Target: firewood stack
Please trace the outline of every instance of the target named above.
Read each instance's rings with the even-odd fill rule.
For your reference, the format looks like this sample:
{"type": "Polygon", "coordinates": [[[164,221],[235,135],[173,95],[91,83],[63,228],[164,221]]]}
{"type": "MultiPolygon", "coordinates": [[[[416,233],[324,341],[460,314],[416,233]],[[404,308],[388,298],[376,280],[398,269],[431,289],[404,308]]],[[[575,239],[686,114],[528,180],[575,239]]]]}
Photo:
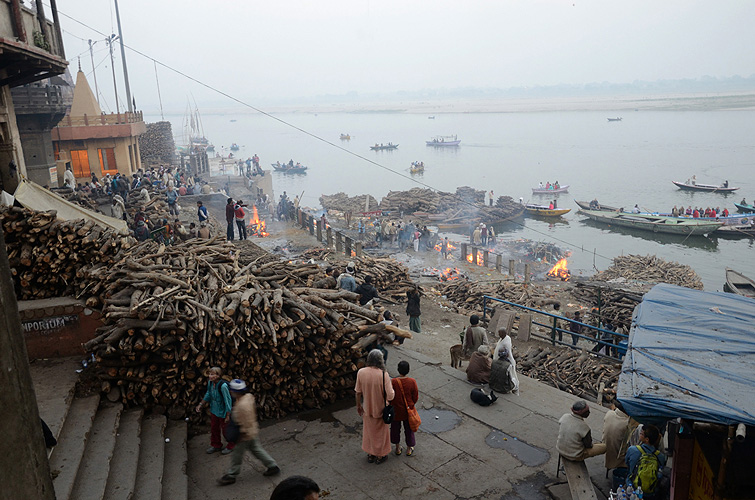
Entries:
{"type": "Polygon", "coordinates": [[[334,210],[342,212],[351,212],[355,214],[361,213],[367,211],[373,211],[378,210],[378,203],[376,199],[370,195],[361,195],[350,197],[342,191],[333,195],[321,195],[319,200],[322,207],[328,210],[334,210]],[[368,210],[364,210],[367,206],[368,210]],[[366,202],[369,198],[369,203],[366,202]]]}
{"type": "Polygon", "coordinates": [[[596,401],[603,383],[603,401],[610,402],[615,397],[616,387],[621,369],[621,364],[613,361],[570,349],[561,350],[553,350],[549,347],[530,347],[524,355],[517,357],[517,371],[523,374],[564,391],[580,397],[596,401]]]}
{"type": "Polygon", "coordinates": [[[669,262],[654,256],[627,255],[615,258],[611,267],[582,282],[578,282],[573,294],[585,303],[597,308],[599,300],[602,319],[610,319],[613,325],[630,325],[634,308],[641,302],[642,298],[655,284],[663,282],[695,289],[703,289],[702,281],[691,267],[673,262],[669,262]]]}
{"type": "Polygon", "coordinates": [[[378,312],[359,307],[356,294],[345,291],[312,289],[308,284],[310,279],[320,279],[325,275],[318,265],[253,261],[241,268],[232,243],[196,239],[165,248],[151,241],[141,243],[124,259],[114,265],[94,266],[87,270],[88,287],[81,291],[90,296],[90,307],[100,300],[106,324],[85,347],[94,354],[105,392],[129,405],[172,407],[174,416],[201,417],[190,411],[201,399],[206,389],[208,367],[220,366],[228,377],[245,379],[257,399],[262,418],[278,417],[290,412],[321,406],[349,394],[355,382],[356,360],[362,355],[354,335],[358,325],[377,322],[378,312]]]}
{"type": "Polygon", "coordinates": [[[107,266],[120,259],[135,242],[133,238],[121,236],[111,229],[105,229],[92,222],[81,220],[64,221],[56,219],[56,211],[39,212],[17,207],[0,206],[0,222],[3,228],[16,295],[19,300],[26,300],[71,295],[78,278],[77,271],[87,264],[98,263],[107,266]]]}
{"type": "Polygon", "coordinates": [[[139,148],[143,163],[156,162],[163,162],[170,163],[173,159],[175,155],[175,145],[173,137],[171,123],[167,121],[146,124],[146,132],[139,136],[139,148]]]}
{"type": "Polygon", "coordinates": [[[57,188],[52,190],[53,192],[69,202],[76,204],[95,212],[101,213],[101,211],[98,204],[94,198],[80,190],[76,191],[67,187],[65,188],[57,188]]]}
{"type": "MultiPolygon", "coordinates": [[[[529,307],[538,307],[544,297],[533,284],[526,286],[520,283],[506,282],[484,282],[470,281],[466,279],[456,279],[439,285],[437,290],[455,305],[458,312],[466,314],[482,313],[483,295],[496,297],[529,307]]],[[[490,302],[488,307],[495,307],[496,303],[490,302]]]]}

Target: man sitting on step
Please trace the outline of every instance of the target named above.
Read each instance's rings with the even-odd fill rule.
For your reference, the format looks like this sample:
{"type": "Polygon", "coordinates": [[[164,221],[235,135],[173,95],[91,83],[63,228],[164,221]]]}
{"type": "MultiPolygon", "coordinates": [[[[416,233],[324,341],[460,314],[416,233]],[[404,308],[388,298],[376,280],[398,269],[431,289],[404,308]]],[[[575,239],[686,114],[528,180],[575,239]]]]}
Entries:
{"type": "Polygon", "coordinates": [[[591,435],[591,429],[584,420],[589,416],[590,412],[589,406],[583,399],[572,404],[571,413],[564,414],[560,419],[558,424],[560,424],[556,447],[561,456],[570,460],[577,461],[582,461],[588,458],[606,453],[606,443],[593,443],[591,435]]]}

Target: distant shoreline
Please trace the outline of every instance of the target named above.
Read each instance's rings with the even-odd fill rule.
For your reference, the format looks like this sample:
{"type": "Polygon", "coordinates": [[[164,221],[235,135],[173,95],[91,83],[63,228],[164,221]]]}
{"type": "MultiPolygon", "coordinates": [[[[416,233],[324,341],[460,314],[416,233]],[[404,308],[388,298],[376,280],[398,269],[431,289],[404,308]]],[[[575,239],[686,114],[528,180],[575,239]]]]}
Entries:
{"type": "MultiPolygon", "coordinates": [[[[456,113],[510,113],[533,112],[582,111],[604,111],[609,113],[643,111],[702,111],[747,110],[755,109],[755,91],[745,93],[723,93],[652,95],[644,96],[616,96],[540,98],[484,99],[467,99],[426,101],[393,101],[350,103],[329,103],[293,106],[257,106],[268,113],[390,113],[438,115],[456,113]]],[[[202,114],[255,113],[255,111],[233,108],[204,109],[202,114]]]]}

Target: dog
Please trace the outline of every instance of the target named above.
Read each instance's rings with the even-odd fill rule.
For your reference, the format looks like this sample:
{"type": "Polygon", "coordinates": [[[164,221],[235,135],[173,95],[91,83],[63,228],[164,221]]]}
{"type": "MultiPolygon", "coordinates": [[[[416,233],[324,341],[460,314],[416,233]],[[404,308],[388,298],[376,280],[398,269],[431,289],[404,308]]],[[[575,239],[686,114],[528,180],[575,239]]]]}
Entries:
{"type": "Polygon", "coordinates": [[[476,388],[471,391],[470,395],[470,399],[477,404],[481,406],[489,406],[493,404],[497,399],[497,397],[491,389],[490,396],[485,394],[483,390],[479,388],[476,388]]]}
{"type": "Polygon", "coordinates": [[[462,348],[462,344],[457,344],[450,347],[451,366],[454,368],[461,368],[461,363],[463,359],[468,359],[463,354],[462,348]]]}

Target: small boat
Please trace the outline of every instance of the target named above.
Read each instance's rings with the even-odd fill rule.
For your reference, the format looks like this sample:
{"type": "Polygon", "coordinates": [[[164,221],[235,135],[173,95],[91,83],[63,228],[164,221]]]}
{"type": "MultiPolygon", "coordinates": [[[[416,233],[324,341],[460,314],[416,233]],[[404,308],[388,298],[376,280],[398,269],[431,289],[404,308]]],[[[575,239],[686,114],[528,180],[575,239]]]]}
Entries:
{"type": "Polygon", "coordinates": [[[618,117],[614,118],[607,118],[608,122],[617,122],[622,121],[622,117],[618,117]]]}
{"type": "Polygon", "coordinates": [[[382,150],[393,150],[398,148],[398,144],[395,144],[389,143],[387,144],[379,144],[381,145],[375,144],[374,146],[370,146],[370,149],[375,151],[382,150]]]}
{"type": "Polygon", "coordinates": [[[215,150],[215,146],[211,144],[210,144],[206,147],[206,151],[209,152],[214,152],[215,150]]]}
{"type": "Polygon", "coordinates": [[[422,162],[413,162],[410,168],[410,173],[412,174],[416,174],[423,173],[424,171],[424,163],[422,162]]]}
{"type": "Polygon", "coordinates": [[[597,210],[587,210],[583,209],[579,212],[593,220],[611,225],[630,227],[661,233],[689,235],[704,235],[712,232],[722,226],[724,222],[686,218],[672,217],[647,214],[640,214],[621,212],[609,212],[597,210]]]}
{"type": "Polygon", "coordinates": [[[230,150],[233,151],[237,151],[241,148],[235,143],[234,143],[230,146],[230,150]]]}
{"type": "Polygon", "coordinates": [[[425,142],[427,146],[442,147],[449,147],[458,146],[461,142],[456,135],[453,136],[437,136],[430,140],[425,142]]]}
{"type": "MultiPolygon", "coordinates": [[[[740,226],[748,223],[751,216],[747,214],[731,214],[726,217],[722,216],[716,217],[700,217],[693,219],[696,220],[723,222],[724,226],[734,225],[736,226],[740,226]]],[[[591,207],[589,202],[580,201],[574,200],[583,210],[593,210],[611,212],[622,212],[621,208],[614,207],[600,204],[596,207],[591,207]]],[[[641,214],[657,216],[674,217],[671,213],[657,212],[641,212],[641,214]]],[[[681,214],[677,218],[686,219],[692,218],[692,216],[681,214]]],[[[624,213],[631,213],[631,212],[622,211],[624,213]]]]}
{"type": "Polygon", "coordinates": [[[287,163],[272,163],[271,165],[275,171],[288,174],[297,174],[306,173],[308,167],[298,164],[291,166],[287,163]]]}
{"type": "Polygon", "coordinates": [[[351,138],[349,134],[340,134],[340,139],[343,140],[350,140],[351,138]]]}
{"type": "Polygon", "coordinates": [[[675,181],[671,182],[682,190],[697,191],[712,192],[727,193],[735,191],[739,189],[739,187],[728,187],[728,182],[720,186],[704,184],[694,183],[695,184],[690,183],[675,181]]]}
{"type": "Polygon", "coordinates": [[[724,285],[724,291],[748,297],[755,298],[755,280],[751,279],[739,272],[726,268],[726,281],[724,285]]]}
{"type": "Polygon", "coordinates": [[[718,237],[729,238],[740,238],[747,237],[755,239],[755,225],[751,224],[743,224],[739,225],[725,225],[719,228],[715,231],[714,235],[718,237]]]}
{"type": "Polygon", "coordinates": [[[622,210],[620,208],[604,205],[599,203],[597,207],[591,206],[590,203],[592,202],[579,201],[575,200],[575,202],[581,209],[590,210],[604,211],[609,212],[618,212],[622,210]]]}
{"type": "Polygon", "coordinates": [[[551,185],[551,189],[541,188],[532,188],[532,194],[544,195],[562,193],[568,192],[569,185],[561,185],[558,189],[554,189],[551,185]]]}
{"type": "Polygon", "coordinates": [[[435,116],[428,116],[428,119],[435,119],[435,116]]]}
{"type": "Polygon", "coordinates": [[[231,121],[232,123],[238,121],[235,119],[230,119],[230,123],[231,121]]]}
{"type": "Polygon", "coordinates": [[[527,214],[548,217],[559,217],[571,211],[571,209],[552,209],[547,206],[531,204],[525,205],[525,210],[527,214]]]}
{"type": "Polygon", "coordinates": [[[743,199],[743,203],[734,203],[735,207],[737,208],[739,212],[748,213],[755,213],[755,205],[750,205],[746,204],[743,199]]]}

